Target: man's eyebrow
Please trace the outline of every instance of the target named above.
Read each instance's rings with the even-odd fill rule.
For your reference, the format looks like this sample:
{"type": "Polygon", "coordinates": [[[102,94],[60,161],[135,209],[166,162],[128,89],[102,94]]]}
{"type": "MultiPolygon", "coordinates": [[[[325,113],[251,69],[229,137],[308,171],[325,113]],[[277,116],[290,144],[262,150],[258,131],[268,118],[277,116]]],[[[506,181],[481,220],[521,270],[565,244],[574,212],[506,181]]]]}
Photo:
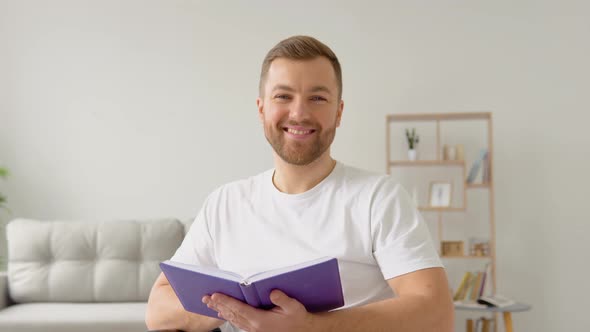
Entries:
{"type": "Polygon", "coordinates": [[[277,90],[285,90],[290,92],[294,92],[296,90],[291,87],[287,85],[279,84],[275,86],[274,86],[271,92],[273,92],[277,90]]]}
{"type": "MultiPolygon", "coordinates": [[[[309,89],[308,91],[312,93],[319,92],[325,92],[329,94],[332,94],[331,90],[328,87],[320,85],[319,86],[315,86],[309,89]]],[[[275,92],[277,90],[282,90],[286,91],[293,92],[296,90],[290,86],[282,84],[277,84],[279,85],[274,86],[271,92],[275,92]]]]}
{"type": "Polygon", "coordinates": [[[313,93],[316,92],[325,92],[329,94],[332,94],[331,90],[328,88],[324,86],[315,86],[308,91],[313,93]]]}

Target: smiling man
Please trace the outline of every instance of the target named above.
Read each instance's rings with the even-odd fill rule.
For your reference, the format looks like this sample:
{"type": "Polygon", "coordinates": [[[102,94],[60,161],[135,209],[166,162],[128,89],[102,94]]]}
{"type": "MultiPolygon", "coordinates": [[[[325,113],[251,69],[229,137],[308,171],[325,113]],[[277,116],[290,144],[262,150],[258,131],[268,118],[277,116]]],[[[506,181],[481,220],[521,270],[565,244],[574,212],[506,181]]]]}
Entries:
{"type": "Polygon", "coordinates": [[[299,302],[278,290],[273,291],[271,298],[276,307],[267,311],[256,309],[222,294],[212,294],[201,299],[211,308],[217,311],[221,320],[186,312],[162,273],[153,287],[148,303],[146,322],[150,329],[196,331],[208,331],[220,326],[223,331],[405,331],[453,331],[453,309],[446,275],[431,241],[428,231],[407,193],[390,177],[367,172],[344,165],[331,157],[330,148],[343,114],[341,67],[336,56],[326,45],[311,37],[295,36],[282,41],[270,50],[263,62],[260,83],[260,95],[257,100],[258,114],[264,127],[264,133],[273,150],[275,168],[255,176],[222,186],[209,196],[172,260],[186,263],[212,266],[246,275],[295,264],[323,256],[337,257],[346,304],[342,309],[324,313],[309,313],[299,302]]]}

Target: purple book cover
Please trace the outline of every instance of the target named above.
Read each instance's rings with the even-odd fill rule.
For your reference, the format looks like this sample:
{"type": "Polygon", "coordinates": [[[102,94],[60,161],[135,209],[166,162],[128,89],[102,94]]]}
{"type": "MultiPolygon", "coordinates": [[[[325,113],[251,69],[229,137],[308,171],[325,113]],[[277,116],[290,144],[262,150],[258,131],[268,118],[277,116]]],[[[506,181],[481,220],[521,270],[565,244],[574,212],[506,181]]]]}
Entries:
{"type": "Polygon", "coordinates": [[[185,309],[191,312],[217,318],[217,313],[201,302],[203,296],[218,292],[231,296],[241,301],[262,309],[269,309],[274,306],[270,300],[270,292],[274,289],[278,289],[302,303],[309,312],[319,312],[326,311],[344,306],[344,302],[337,258],[322,258],[288,267],[260,273],[245,279],[236,274],[211,267],[204,267],[168,261],[162,262],[160,266],[185,309]]]}
{"type": "Polygon", "coordinates": [[[483,295],[484,287],[485,289],[486,276],[486,272],[484,271],[482,275],[482,279],[479,291],[478,293],[478,297],[481,297],[483,295]]]}

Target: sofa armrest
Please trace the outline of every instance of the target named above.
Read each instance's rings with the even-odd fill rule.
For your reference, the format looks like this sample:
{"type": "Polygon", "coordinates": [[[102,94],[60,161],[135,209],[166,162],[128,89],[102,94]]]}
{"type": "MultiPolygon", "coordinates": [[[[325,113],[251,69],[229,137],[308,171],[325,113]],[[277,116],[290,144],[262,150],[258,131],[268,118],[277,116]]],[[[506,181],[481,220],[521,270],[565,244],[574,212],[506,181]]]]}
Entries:
{"type": "Polygon", "coordinates": [[[6,272],[0,272],[0,310],[1,310],[8,306],[9,301],[8,300],[8,276],[6,272]]]}

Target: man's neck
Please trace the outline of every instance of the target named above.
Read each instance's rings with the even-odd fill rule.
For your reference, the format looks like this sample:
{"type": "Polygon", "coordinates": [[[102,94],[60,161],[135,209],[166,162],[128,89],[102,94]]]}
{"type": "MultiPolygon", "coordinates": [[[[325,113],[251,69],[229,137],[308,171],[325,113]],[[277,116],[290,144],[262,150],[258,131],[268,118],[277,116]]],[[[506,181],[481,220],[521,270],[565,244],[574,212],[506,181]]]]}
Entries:
{"type": "Polygon", "coordinates": [[[329,151],[326,151],[323,155],[308,165],[300,166],[289,164],[276,154],[274,155],[275,167],[275,171],[273,177],[273,183],[278,190],[284,193],[291,194],[299,194],[307,191],[313,188],[329,175],[335,167],[336,161],[330,157],[329,151]]]}

